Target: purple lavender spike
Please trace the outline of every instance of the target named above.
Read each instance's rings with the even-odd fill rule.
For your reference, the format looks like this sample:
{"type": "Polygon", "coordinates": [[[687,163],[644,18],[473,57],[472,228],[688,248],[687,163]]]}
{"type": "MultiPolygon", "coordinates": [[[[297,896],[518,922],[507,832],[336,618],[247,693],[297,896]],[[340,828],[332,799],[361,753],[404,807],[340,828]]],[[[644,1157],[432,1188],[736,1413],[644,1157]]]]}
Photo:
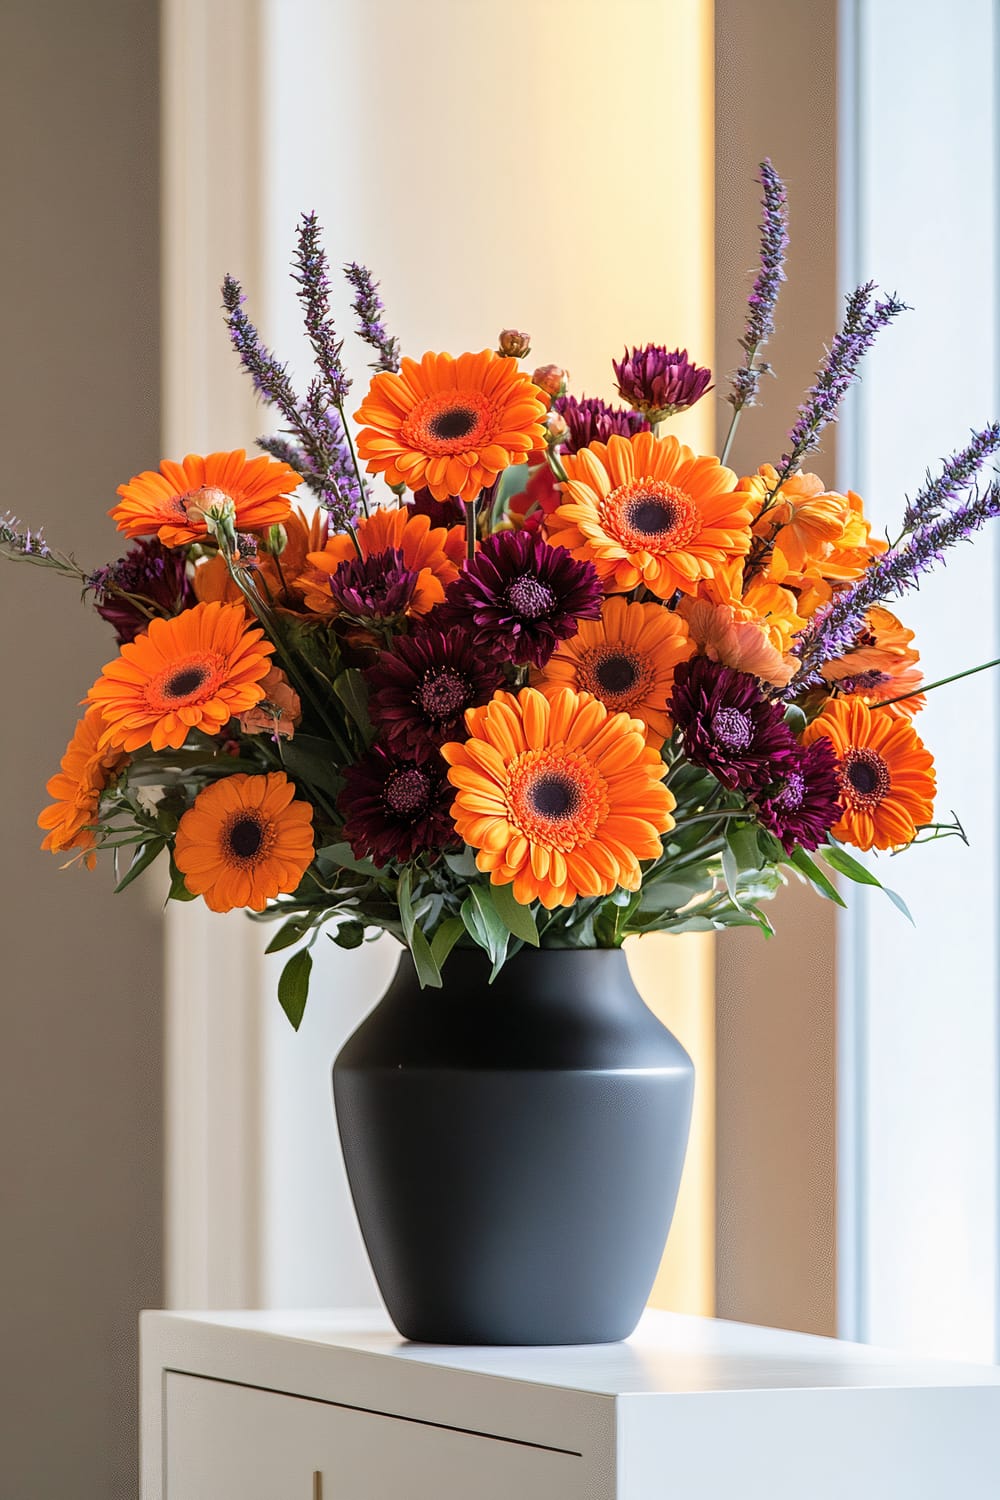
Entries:
{"type": "Polygon", "coordinates": [[[374,280],[370,271],[357,263],[351,262],[344,266],[344,272],[356,294],[352,305],[358,319],[358,333],[361,339],[377,351],[378,357],[371,367],[383,372],[398,372],[400,363],[399,341],[389,336],[381,320],[384,307],[378,293],[379,283],[374,280]]]}
{"type": "Polygon", "coordinates": [[[756,364],[756,354],[775,331],[774,315],[781,284],[785,279],[784,262],[789,241],[786,189],[769,158],[760,163],[758,181],[763,190],[760,253],[760,266],[748,299],[748,312],[744,335],[740,341],[747,355],[746,363],[732,376],[732,392],[727,398],[737,411],[756,402],[761,373],[770,372],[770,367],[756,364]]]}
{"type": "Polygon", "coordinates": [[[315,212],[303,215],[298,227],[293,276],[299,287],[299,298],[303,306],[305,327],[312,346],[317,367],[328,391],[330,402],[339,409],[343,407],[351,384],[342,363],[342,340],[338,340],[329,305],[330,289],[328,262],[321,241],[321,230],[315,212]]]}

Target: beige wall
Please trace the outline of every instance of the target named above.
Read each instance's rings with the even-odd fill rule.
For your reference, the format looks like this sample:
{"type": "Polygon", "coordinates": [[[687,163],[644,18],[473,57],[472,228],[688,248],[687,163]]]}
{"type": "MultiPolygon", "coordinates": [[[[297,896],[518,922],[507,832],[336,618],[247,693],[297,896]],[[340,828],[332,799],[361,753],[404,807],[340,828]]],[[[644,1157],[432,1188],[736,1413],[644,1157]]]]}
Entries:
{"type": "MultiPolygon", "coordinates": [[[[73,586],[28,566],[0,562],[0,645],[4,666],[4,733],[0,738],[3,821],[0,857],[0,1494],[13,1500],[123,1500],[136,1494],[135,1359],[137,1310],[161,1302],[161,923],[147,891],[112,899],[108,874],[60,871],[58,858],[40,855],[34,819],[78,711],[76,704],[114,647],[109,629],[81,605],[73,586]]],[[[158,459],[158,145],[157,6],[154,0],[4,0],[0,8],[0,131],[5,159],[0,267],[4,468],[0,503],[32,521],[47,519],[49,536],[90,566],[118,553],[114,530],[104,516],[119,481],[158,459]]]]}
{"type": "MultiPolygon", "coordinates": [[[[771,914],[779,932],[768,944],[758,932],[731,931],[719,937],[717,963],[718,1175],[717,1309],[721,1316],[829,1334],[835,1333],[835,936],[833,907],[796,884],[775,903],[771,914]]],[[[716,0],[717,280],[717,366],[723,395],[725,374],[735,364],[751,271],[757,260],[758,189],[752,182],[758,161],[769,154],[789,187],[791,248],[775,338],[768,353],[778,376],[763,383],[764,405],[745,414],[730,462],[742,473],[781,454],[785,434],[837,318],[836,219],[836,3],[793,0],[716,0]]],[[[832,439],[813,465],[832,485],[836,478],[832,439]]],[[[727,428],[730,409],[720,403],[720,433],[727,428]]]]}

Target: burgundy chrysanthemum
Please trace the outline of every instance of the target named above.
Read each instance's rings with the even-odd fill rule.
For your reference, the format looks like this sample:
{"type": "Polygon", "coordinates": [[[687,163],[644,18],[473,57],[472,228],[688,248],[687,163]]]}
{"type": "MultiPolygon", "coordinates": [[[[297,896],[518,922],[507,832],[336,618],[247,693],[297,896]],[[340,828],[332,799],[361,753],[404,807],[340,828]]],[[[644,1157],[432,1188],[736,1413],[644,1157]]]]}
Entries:
{"type": "Polygon", "coordinates": [[[698,366],[688,359],[687,349],[668,351],[665,346],[651,345],[626,351],[621,361],[612,361],[619,395],[636,410],[645,414],[651,422],[656,422],[690,407],[707,392],[712,378],[710,369],[698,366]]]}
{"type": "Polygon", "coordinates": [[[390,623],[402,618],[411,602],[418,582],[418,574],[407,566],[399,549],[391,548],[362,559],[351,559],[340,564],[329,578],[330,593],[345,615],[363,622],[390,623]]]}
{"type": "Polygon", "coordinates": [[[95,592],[95,610],[115,629],[118,645],[130,643],[148,628],[150,617],[140,606],[145,604],[155,615],[171,618],[197,602],[186,569],[186,557],[183,549],[166,548],[156,539],[133,542],[123,557],[95,571],[88,580],[87,587],[95,592]],[[136,602],[121,595],[135,595],[136,602]]]}
{"type": "Polygon", "coordinates": [[[804,749],[800,746],[798,761],[790,763],[781,782],[756,798],[758,821],[778,838],[787,854],[797,847],[813,851],[825,840],[831,827],[842,816],[839,802],[840,782],[836,755],[829,740],[823,737],[804,749]]]}
{"type": "Polygon", "coordinates": [[[444,762],[439,767],[396,758],[377,744],[362,761],[345,769],[345,784],[337,803],[345,817],[344,834],[356,858],[369,858],[380,868],[393,859],[404,863],[424,853],[455,847],[459,842],[450,814],[454,791],[448,782],[444,762]]]}
{"type": "Polygon", "coordinates": [[[686,757],[694,764],[708,768],[725,787],[764,788],[783,781],[798,764],[800,749],[778,706],[763,698],[756,678],[697,655],[676,667],[669,710],[682,737],[686,757]]]}
{"type": "Polygon", "coordinates": [[[372,722],[383,731],[387,748],[393,753],[421,763],[437,758],[438,747],[449,740],[465,739],[463,716],[466,708],[485,704],[504,678],[501,663],[478,652],[467,638],[455,630],[445,634],[438,630],[424,629],[413,635],[396,639],[391,652],[385,651],[365,674],[369,687],[369,706],[372,722]]]}
{"type": "Polygon", "coordinates": [[[404,503],[412,515],[427,515],[435,527],[466,524],[466,504],[459,498],[452,496],[440,501],[435,500],[428,488],[423,487],[415,491],[404,503]]]}
{"type": "Polygon", "coordinates": [[[566,549],[551,546],[538,536],[522,529],[495,534],[486,540],[448,588],[445,603],[435,621],[445,626],[455,624],[467,630],[473,646],[519,665],[544,666],[560,641],[573,636],[578,628],[578,619],[599,619],[602,593],[599,577],[591,563],[574,559],[566,549]]]}
{"type": "Polygon", "coordinates": [[[641,412],[626,408],[616,408],[599,398],[582,398],[566,395],[555,399],[552,406],[567,423],[568,433],[561,446],[567,451],[574,454],[597,440],[606,444],[612,435],[627,437],[649,429],[649,422],[641,412]]]}

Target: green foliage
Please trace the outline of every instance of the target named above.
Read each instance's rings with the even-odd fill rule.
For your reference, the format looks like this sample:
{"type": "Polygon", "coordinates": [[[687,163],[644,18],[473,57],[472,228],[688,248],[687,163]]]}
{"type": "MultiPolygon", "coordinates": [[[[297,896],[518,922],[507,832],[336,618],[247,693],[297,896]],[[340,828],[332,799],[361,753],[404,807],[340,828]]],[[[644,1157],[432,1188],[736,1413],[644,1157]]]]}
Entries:
{"type": "Polygon", "coordinates": [[[307,1001],[313,961],[311,953],[308,948],[297,951],[287,962],[278,981],[278,996],[279,1002],[294,1030],[298,1030],[302,1020],[307,1001]]]}

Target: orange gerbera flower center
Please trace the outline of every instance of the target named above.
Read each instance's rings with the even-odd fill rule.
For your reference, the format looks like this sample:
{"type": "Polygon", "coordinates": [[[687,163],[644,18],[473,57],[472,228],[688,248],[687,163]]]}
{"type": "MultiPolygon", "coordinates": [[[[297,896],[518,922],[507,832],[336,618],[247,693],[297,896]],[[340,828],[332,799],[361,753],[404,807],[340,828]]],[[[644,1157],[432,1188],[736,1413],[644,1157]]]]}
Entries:
{"type": "Polygon", "coordinates": [[[206,652],[194,655],[180,662],[174,662],[148,683],[145,695],[148,706],[156,712],[160,712],[201,703],[212,697],[224,675],[225,660],[219,653],[206,652]]]}
{"type": "Polygon", "coordinates": [[[607,814],[607,794],[605,780],[586,757],[563,747],[557,746],[542,750],[527,751],[518,756],[510,768],[506,799],[509,818],[531,842],[566,852],[591,838],[607,814]]]}
{"type": "Polygon", "coordinates": [[[599,513],[604,529],[627,551],[668,552],[685,548],[698,533],[702,523],[697,506],[686,492],[662,480],[646,478],[619,485],[600,502],[599,513]]]}
{"type": "Polygon", "coordinates": [[[222,841],[226,857],[244,866],[251,866],[267,857],[274,842],[274,829],[272,823],[261,815],[242,808],[230,817],[223,829],[222,841]]]}
{"type": "Polygon", "coordinates": [[[851,747],[846,753],[841,763],[840,781],[843,795],[852,807],[869,811],[877,807],[890,791],[891,783],[888,765],[881,755],[869,747],[851,747]]]}
{"type": "Polygon", "coordinates": [[[594,647],[580,655],[577,666],[577,677],[580,688],[593,693],[607,705],[618,711],[624,711],[641,702],[653,688],[654,674],[650,665],[639,652],[617,644],[594,647]]]}
{"type": "Polygon", "coordinates": [[[428,454],[449,455],[466,452],[489,444],[492,438],[493,414],[490,402],[481,392],[475,390],[435,392],[419,401],[400,426],[400,435],[407,444],[428,454]]]}

